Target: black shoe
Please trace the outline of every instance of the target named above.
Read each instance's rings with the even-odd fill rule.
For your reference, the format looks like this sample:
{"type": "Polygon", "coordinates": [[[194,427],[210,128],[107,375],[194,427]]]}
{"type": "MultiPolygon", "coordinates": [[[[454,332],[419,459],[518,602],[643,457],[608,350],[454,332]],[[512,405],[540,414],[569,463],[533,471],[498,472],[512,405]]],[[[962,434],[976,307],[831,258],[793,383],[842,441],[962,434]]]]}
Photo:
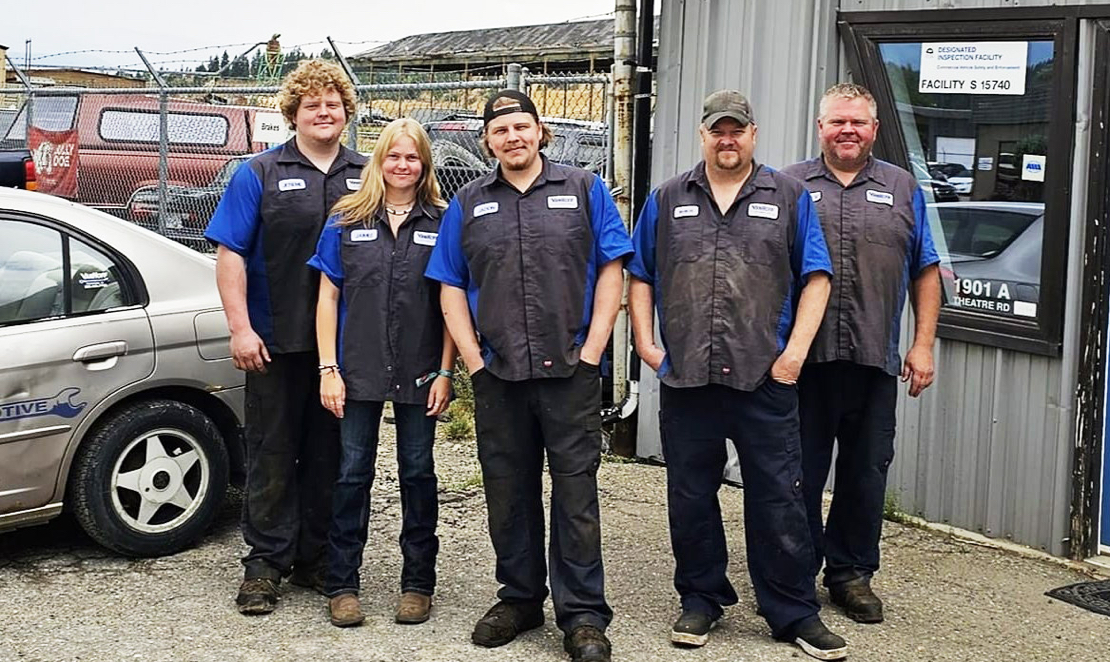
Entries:
{"type": "Polygon", "coordinates": [[[326,567],[312,567],[304,569],[295,566],[292,572],[288,579],[288,583],[301,587],[310,589],[326,597],[326,567]]]}
{"type": "Polygon", "coordinates": [[[243,614],[254,615],[268,614],[273,612],[279,599],[278,585],[274,580],[267,578],[244,579],[241,585],[236,600],[238,611],[243,614]]]}
{"type": "Polygon", "coordinates": [[[873,592],[867,580],[857,579],[828,587],[831,603],[843,608],[848,616],[855,621],[862,623],[879,623],[884,620],[883,611],[883,603],[873,592]]]}
{"type": "Polygon", "coordinates": [[[702,612],[690,611],[684,611],[673,625],[671,635],[671,642],[677,645],[692,647],[701,647],[707,643],[710,630],[717,625],[718,620],[702,612]]]}
{"type": "Polygon", "coordinates": [[[544,623],[544,614],[541,602],[511,602],[499,601],[477,622],[472,633],[471,639],[474,644],[489,648],[501,646],[510,642],[523,632],[539,627],[544,623]]]}
{"type": "Polygon", "coordinates": [[[810,656],[822,660],[839,660],[847,657],[847,645],[844,639],[828,630],[819,617],[813,616],[795,627],[788,640],[791,640],[810,656]]]}
{"type": "Polygon", "coordinates": [[[575,628],[569,633],[564,636],[564,650],[572,657],[572,662],[611,662],[611,644],[603,632],[594,626],[582,625],[575,628]]]}

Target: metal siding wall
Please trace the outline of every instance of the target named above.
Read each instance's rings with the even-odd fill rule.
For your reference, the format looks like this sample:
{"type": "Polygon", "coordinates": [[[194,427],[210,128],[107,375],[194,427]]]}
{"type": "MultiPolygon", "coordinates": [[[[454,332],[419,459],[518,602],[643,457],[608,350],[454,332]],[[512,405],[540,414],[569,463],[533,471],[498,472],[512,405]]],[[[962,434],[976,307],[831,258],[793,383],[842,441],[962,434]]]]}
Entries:
{"type": "MultiPolygon", "coordinates": [[[[1074,228],[1069,248],[1068,298],[1063,356],[1057,359],[944,340],[937,340],[937,383],[917,400],[899,396],[897,452],[888,483],[903,510],[936,521],[1033,546],[1057,555],[1064,554],[1071,494],[1070,475],[1073,442],[1079,281],[1082,277],[1082,226],[1074,228]]],[[[818,97],[845,70],[835,29],[837,0],[762,2],[758,0],[663,0],[661,25],[653,184],[691,166],[699,157],[696,130],[703,96],[720,87],[735,87],[750,95],[760,128],[756,159],[778,167],[811,155],[817,148],[811,127],[818,97]]],[[[842,11],[973,8],[1093,3],[1074,1],[840,0],[842,11]]],[[[658,383],[651,371],[644,369],[639,426],[638,455],[658,458],[661,447],[658,430],[658,383]]],[[[1073,180],[1073,218],[1083,218],[1086,139],[1085,115],[1089,107],[1081,96],[1073,180]]],[[[1079,91],[1090,90],[1089,69],[1081,55],[1079,91]]],[[[903,349],[912,341],[912,319],[907,311],[903,320],[903,349]]]]}

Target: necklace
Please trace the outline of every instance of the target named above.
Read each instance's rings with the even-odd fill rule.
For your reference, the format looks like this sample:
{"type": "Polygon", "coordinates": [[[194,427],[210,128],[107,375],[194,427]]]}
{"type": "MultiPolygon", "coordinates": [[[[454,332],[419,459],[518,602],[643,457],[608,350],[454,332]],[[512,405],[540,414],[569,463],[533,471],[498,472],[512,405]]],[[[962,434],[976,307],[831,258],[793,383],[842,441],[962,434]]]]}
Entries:
{"type": "Polygon", "coordinates": [[[388,203],[383,204],[388,215],[401,216],[407,214],[412,210],[414,201],[410,200],[408,203],[402,203],[409,206],[402,208],[392,206],[388,203]]]}

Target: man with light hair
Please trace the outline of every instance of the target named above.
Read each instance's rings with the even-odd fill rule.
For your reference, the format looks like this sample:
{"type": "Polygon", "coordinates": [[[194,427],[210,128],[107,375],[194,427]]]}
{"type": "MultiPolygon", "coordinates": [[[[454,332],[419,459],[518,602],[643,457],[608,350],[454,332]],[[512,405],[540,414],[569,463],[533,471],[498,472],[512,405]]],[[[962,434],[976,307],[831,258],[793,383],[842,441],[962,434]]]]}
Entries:
{"type": "Polygon", "coordinates": [[[837,84],[822,95],[817,122],[822,156],[787,167],[783,171],[803,181],[816,205],[833,261],[832,295],[799,382],[804,494],[816,554],[815,577],[824,560],[824,582],[832,601],[859,623],[882,622],[884,605],[871,589],[871,579],[879,567],[879,548],[888,469],[894,453],[895,415],[898,377],[909,382],[909,395],[916,398],[934,379],[933,345],[940,304],[939,263],[926,217],[926,199],[922,188],[909,172],[871,156],[879,124],[875,99],[865,88],[854,84],[837,84]],[[903,362],[899,356],[900,319],[908,292],[914,313],[914,341],[903,362]],[[822,526],[822,494],[829,472],[834,443],[837,447],[835,488],[827,523],[822,526]]]}
{"type": "Polygon", "coordinates": [[[726,606],[738,603],[738,596],[727,576],[728,552],[718,495],[726,462],[726,438],[737,452],[744,480],[744,530],[749,571],[758,607],[776,639],[792,642],[817,659],[834,660],[847,656],[846,642],[823,625],[810,570],[814,558],[803,501],[796,382],[829,294],[830,261],[815,209],[801,183],[753,160],[757,131],[750,102],[736,90],[720,90],[705,98],[699,131],[703,159],[694,168],[663,183],[648,197],[634,232],[629,305],[638,355],[660,376],[660,429],[666,466],[670,534],[675,563],[674,581],[682,610],[669,635],[677,646],[704,646],[726,606]],[[653,305],[658,314],[662,348],[654,344],[653,305]]]}
{"type": "Polygon", "coordinates": [[[290,582],[322,592],[326,568],[326,541],[339,449],[338,420],[320,404],[315,322],[319,273],[307,265],[331,208],[343,195],[358,189],[365,158],[339,144],[344,128],[355,112],[355,91],[342,69],[335,63],[312,59],[301,63],[284,81],[278,99],[280,110],[295,134],[289,141],[250,159],[236,170],[204,236],[217,245],[216,279],[231,335],[231,354],[236,368],[246,371],[245,404],[246,479],[241,526],[249,551],[242,561],[246,570],[236,601],[241,614],[267,614],[275,609],[282,577],[291,574],[290,582]]]}
{"type": "Polygon", "coordinates": [[[557,625],[564,633],[563,647],[575,662],[609,662],[611,645],[604,633],[613,615],[605,599],[597,483],[601,444],[600,363],[620,305],[623,281],[622,262],[631,252],[631,242],[606,186],[598,176],[579,168],[552,163],[539,151],[552,137],[541,122],[533,102],[518,90],[500,90],[489,99],[484,111],[483,143],[499,164],[494,171],[460,189],[445,212],[426,276],[441,282],[441,303],[447,326],[472,377],[478,452],[482,470],[491,539],[495,550],[499,601],[475,624],[471,642],[484,647],[498,647],[543,624],[548,572],[557,625]],[[549,567],[544,558],[545,531],[541,476],[545,454],[552,480],[549,567]]]}

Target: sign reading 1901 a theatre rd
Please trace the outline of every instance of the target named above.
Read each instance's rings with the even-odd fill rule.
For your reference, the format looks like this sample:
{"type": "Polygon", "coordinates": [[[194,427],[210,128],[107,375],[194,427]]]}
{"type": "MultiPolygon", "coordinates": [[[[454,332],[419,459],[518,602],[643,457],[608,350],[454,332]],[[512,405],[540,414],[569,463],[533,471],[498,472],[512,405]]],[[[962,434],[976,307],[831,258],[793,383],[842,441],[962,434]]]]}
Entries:
{"type": "Polygon", "coordinates": [[[1026,67],[1028,46],[1027,42],[943,42],[939,43],[922,43],[920,65],[919,92],[939,94],[968,94],[1021,95],[1025,94],[1026,67]]]}

